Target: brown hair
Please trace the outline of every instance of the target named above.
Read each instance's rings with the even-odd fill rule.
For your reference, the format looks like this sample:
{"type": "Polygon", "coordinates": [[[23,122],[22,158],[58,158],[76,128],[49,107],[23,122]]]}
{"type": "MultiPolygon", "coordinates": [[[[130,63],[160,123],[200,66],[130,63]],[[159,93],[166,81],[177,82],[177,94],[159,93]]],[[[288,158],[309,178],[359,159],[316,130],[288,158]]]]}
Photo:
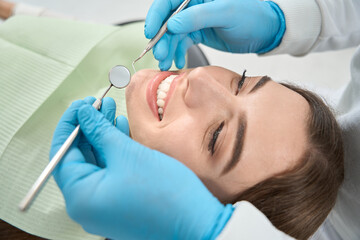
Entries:
{"type": "Polygon", "coordinates": [[[266,215],[275,227],[293,237],[297,239],[307,239],[313,234],[326,218],[335,203],[338,190],[344,178],[344,152],[341,131],[334,116],[329,108],[316,94],[298,87],[288,84],[281,84],[303,96],[308,102],[310,106],[310,113],[308,117],[308,137],[309,147],[294,168],[267,179],[244,191],[237,196],[236,201],[245,200],[250,202],[266,215]]]}

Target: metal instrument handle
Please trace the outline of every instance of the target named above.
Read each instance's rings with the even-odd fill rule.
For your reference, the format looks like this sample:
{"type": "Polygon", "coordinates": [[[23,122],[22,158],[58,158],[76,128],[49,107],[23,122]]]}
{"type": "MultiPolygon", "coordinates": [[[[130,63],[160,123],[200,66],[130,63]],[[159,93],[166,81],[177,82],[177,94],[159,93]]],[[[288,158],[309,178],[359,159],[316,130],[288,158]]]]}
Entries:
{"type": "Polygon", "coordinates": [[[157,43],[166,32],[167,30],[167,23],[169,19],[178,13],[185,8],[190,1],[191,0],[185,0],[177,9],[168,19],[163,25],[155,36],[155,37],[150,40],[146,49],[148,51],[157,43]]]}
{"type": "MultiPolygon", "coordinates": [[[[22,211],[25,211],[33,200],[53,171],[60,161],[71,145],[80,131],[80,125],[77,125],[77,126],[66,140],[64,143],[53,157],[40,175],[30,189],[24,198],[19,205],[19,209],[22,211]]],[[[92,106],[98,110],[100,108],[101,104],[101,99],[97,99],[93,104],[92,106]]]]}

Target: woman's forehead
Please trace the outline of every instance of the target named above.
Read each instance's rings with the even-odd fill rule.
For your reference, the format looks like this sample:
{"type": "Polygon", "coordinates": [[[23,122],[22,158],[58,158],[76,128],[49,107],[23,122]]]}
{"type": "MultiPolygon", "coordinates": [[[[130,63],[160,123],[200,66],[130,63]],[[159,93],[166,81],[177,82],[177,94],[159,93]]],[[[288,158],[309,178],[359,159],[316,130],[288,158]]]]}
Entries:
{"type": "Polygon", "coordinates": [[[291,167],[301,158],[307,146],[307,117],[309,113],[309,106],[307,101],[299,94],[271,80],[263,90],[247,102],[246,112],[247,124],[242,154],[237,168],[244,170],[244,165],[251,169],[259,169],[252,176],[248,175],[251,179],[247,179],[251,182],[267,176],[273,175],[291,167]]]}

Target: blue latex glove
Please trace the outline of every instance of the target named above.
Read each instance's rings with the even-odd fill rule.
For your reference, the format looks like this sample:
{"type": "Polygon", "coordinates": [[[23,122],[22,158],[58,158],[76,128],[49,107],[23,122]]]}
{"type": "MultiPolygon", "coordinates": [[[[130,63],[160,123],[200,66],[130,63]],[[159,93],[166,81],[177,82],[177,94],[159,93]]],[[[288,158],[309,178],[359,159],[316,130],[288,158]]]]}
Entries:
{"type": "Polygon", "coordinates": [[[70,217],[81,225],[87,232],[114,239],[213,239],[221,232],[233,211],[232,205],[224,206],[212,195],[193,172],[180,162],[168,156],[139,144],[128,137],[128,123],[125,117],[116,118],[116,128],[113,123],[115,111],[115,103],[109,98],[104,99],[100,113],[88,104],[95,100],[89,98],[84,101],[76,101],[69,107],[62,117],[55,131],[52,143],[50,158],[54,155],[79,122],[82,133],[74,142],[54,173],[55,179],[65,198],[67,211],[70,217]]]}
{"type": "MultiPolygon", "coordinates": [[[[285,30],[285,18],[280,8],[274,3],[270,1],[252,0],[193,0],[189,3],[188,7],[173,17],[168,22],[168,31],[157,44],[153,50],[155,58],[159,61],[159,66],[161,70],[166,70],[170,68],[174,58],[177,68],[183,68],[185,63],[185,55],[187,50],[191,45],[201,43],[216,49],[236,53],[264,53],[276,47],[280,42],[285,30]]],[[[184,1],[182,0],[155,0],[148,12],[145,23],[145,36],[152,39],[156,34],[164,21],[169,15],[173,11],[184,1]]]]}

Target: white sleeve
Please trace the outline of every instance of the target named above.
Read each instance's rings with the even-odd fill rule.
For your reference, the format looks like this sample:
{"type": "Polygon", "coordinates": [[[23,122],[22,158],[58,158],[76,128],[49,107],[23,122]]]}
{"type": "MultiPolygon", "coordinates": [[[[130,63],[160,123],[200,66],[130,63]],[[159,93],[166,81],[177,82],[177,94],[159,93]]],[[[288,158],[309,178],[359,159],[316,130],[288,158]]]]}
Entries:
{"type": "Polygon", "coordinates": [[[339,102],[335,109],[338,113],[337,120],[342,130],[344,143],[345,156],[345,160],[344,164],[345,168],[345,174],[344,181],[338,193],[338,197],[334,208],[328,218],[331,227],[340,235],[342,239],[360,239],[360,155],[360,84],[360,47],[358,47],[351,62],[351,81],[342,94],[339,102]]]}
{"type": "Polygon", "coordinates": [[[281,8],[284,14],[286,23],[286,30],[282,40],[279,46],[265,55],[280,54],[285,53],[297,56],[304,55],[312,51],[336,50],[356,46],[360,44],[360,0],[272,0],[281,8]]]}
{"type": "Polygon", "coordinates": [[[351,47],[358,46],[360,43],[360,0],[316,0],[320,9],[322,17],[322,25],[320,34],[312,50],[315,51],[336,50],[351,47]]]}
{"type": "Polygon", "coordinates": [[[245,201],[241,201],[235,204],[236,208],[227,224],[223,230],[217,238],[217,240],[236,240],[240,239],[253,240],[264,239],[283,240],[287,240],[294,239],[289,236],[275,228],[262,212],[260,211],[250,203],[245,201]]]}
{"type": "Polygon", "coordinates": [[[59,13],[52,11],[49,10],[43,7],[32,6],[27,4],[19,3],[17,3],[14,8],[12,14],[13,15],[26,15],[44,17],[50,17],[64,19],[69,19],[76,20],[76,18],[74,17],[59,13]]]}
{"type": "Polygon", "coordinates": [[[309,52],[315,43],[320,33],[321,27],[321,15],[320,10],[315,0],[271,0],[275,3],[280,7],[284,14],[285,18],[286,26],[286,30],[281,42],[279,46],[264,55],[278,54],[285,53],[293,55],[298,56],[304,55],[309,52]]]}

